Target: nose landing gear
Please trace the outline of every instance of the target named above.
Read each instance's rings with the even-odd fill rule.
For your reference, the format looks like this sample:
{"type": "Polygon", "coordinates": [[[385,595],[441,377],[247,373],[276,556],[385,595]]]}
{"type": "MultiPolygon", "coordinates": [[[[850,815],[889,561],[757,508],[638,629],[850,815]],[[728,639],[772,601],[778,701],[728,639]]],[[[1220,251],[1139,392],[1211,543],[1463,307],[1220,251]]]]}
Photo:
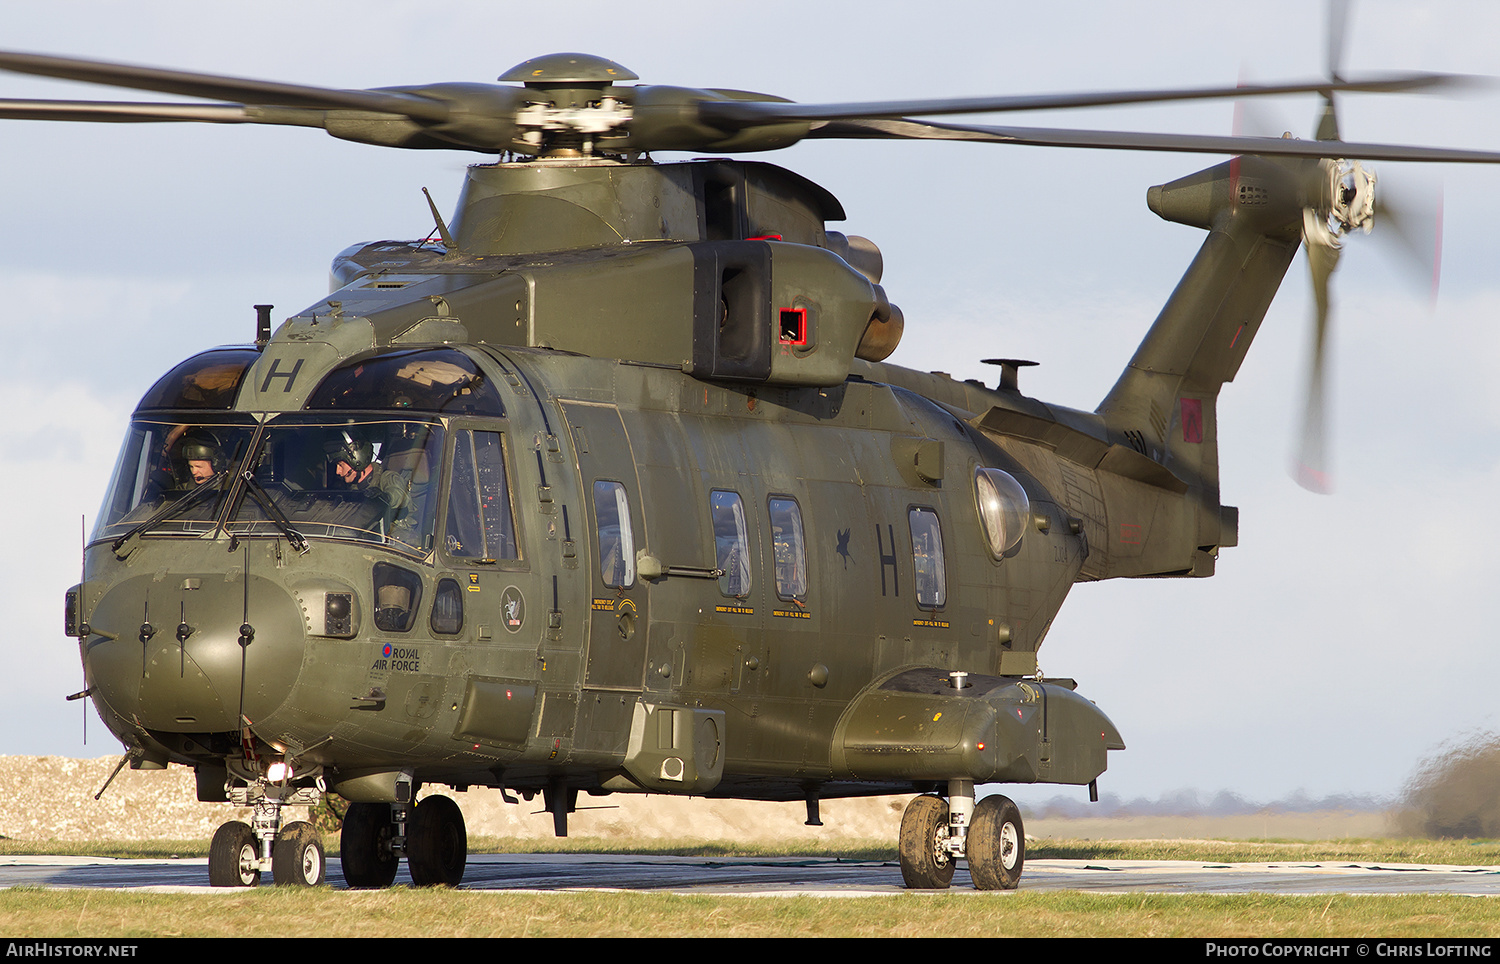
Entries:
{"type": "Polygon", "coordinates": [[[217,887],[254,887],[259,885],[264,870],[269,869],[276,885],[285,886],[319,886],[326,880],[324,849],[316,829],[307,821],[296,821],[285,826],[279,834],[273,833],[269,839],[259,839],[259,833],[240,821],[230,821],[219,827],[211,842],[209,860],[210,885],[217,887]]]}
{"type": "Polygon", "coordinates": [[[306,821],[295,821],[282,826],[282,808],[286,806],[311,806],[317,803],[320,793],[316,788],[285,789],[271,784],[235,791],[235,796],[255,794],[252,822],[230,821],[218,827],[210,845],[209,864],[210,885],[217,887],[253,887],[259,884],[263,873],[269,871],[278,886],[318,886],[326,881],[326,859],[320,836],[314,826],[306,821]]]}

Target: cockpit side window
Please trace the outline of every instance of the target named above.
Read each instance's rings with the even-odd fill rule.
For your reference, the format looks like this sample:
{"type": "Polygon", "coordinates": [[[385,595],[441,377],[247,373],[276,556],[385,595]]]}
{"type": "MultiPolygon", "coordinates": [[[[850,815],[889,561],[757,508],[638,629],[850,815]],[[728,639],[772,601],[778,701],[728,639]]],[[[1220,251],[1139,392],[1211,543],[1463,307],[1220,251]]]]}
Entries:
{"type": "Polygon", "coordinates": [[[635,577],[635,554],[628,494],[622,484],[614,481],[601,480],[594,483],[593,492],[600,578],[606,587],[619,589],[632,587],[635,577]]]}
{"type": "Polygon", "coordinates": [[[445,541],[449,554],[463,558],[500,560],[519,558],[501,434],[497,432],[461,430],[456,432],[445,541]]]}

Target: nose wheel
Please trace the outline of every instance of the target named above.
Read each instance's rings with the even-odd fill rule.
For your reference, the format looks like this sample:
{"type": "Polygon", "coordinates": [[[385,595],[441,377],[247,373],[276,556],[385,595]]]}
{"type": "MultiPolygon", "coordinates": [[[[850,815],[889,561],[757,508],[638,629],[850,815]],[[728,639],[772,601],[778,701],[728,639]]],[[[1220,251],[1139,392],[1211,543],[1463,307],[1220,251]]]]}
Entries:
{"type": "Polygon", "coordinates": [[[298,821],[285,826],[277,836],[272,849],[272,874],[276,884],[282,886],[317,886],[325,883],[325,855],[319,835],[313,825],[305,821],[298,821]]]}
{"type": "Polygon", "coordinates": [[[254,887],[259,884],[261,876],[260,862],[255,834],[248,825],[238,821],[231,821],[220,826],[212,838],[209,857],[209,871],[210,885],[216,887],[254,887]]]}

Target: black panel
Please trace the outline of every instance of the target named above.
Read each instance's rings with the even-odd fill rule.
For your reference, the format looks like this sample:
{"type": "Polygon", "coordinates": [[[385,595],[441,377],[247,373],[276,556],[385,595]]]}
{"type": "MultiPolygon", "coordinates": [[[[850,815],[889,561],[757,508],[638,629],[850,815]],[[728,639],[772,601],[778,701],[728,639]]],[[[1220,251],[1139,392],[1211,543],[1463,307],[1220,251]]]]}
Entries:
{"type": "Polygon", "coordinates": [[[770,293],[771,253],[769,244],[756,240],[694,243],[694,322],[693,375],[698,378],[764,382],[770,375],[773,329],[770,293]]]}

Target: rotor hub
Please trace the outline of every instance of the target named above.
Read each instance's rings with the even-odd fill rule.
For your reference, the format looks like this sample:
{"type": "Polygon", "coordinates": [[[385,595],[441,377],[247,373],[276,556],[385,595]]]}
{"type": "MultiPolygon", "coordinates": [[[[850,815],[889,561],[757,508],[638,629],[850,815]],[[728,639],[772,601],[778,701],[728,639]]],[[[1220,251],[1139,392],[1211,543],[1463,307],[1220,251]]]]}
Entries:
{"type": "Polygon", "coordinates": [[[518,82],[530,87],[597,85],[603,87],[619,82],[639,79],[638,75],[614,61],[594,55],[578,53],[555,53],[529,59],[511,68],[497,78],[500,82],[518,82]]]}

